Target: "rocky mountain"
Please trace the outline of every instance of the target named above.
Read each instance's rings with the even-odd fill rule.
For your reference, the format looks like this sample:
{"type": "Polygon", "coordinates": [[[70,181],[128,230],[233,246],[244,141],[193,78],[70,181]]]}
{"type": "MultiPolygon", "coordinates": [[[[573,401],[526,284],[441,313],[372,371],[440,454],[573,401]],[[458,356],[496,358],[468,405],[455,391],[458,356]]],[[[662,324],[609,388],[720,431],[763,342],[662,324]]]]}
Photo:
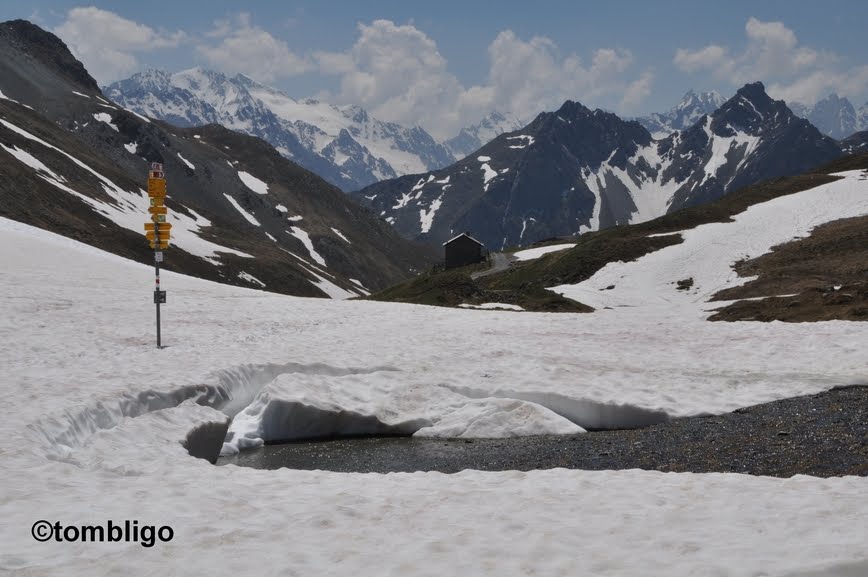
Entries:
{"type": "Polygon", "coordinates": [[[795,102],[790,104],[791,110],[798,116],[806,119],[819,129],[823,134],[839,140],[846,138],[855,133],[868,129],[868,101],[857,110],[846,97],[842,98],[833,93],[811,106],[795,102]]]}
{"type": "Polygon", "coordinates": [[[711,115],[703,115],[690,127],[657,141],[638,121],[625,121],[611,113],[589,109],[576,102],[566,102],[558,111],[542,114],[521,130],[503,134],[466,158],[445,169],[383,181],[357,192],[357,198],[391,223],[406,237],[438,244],[465,230],[493,250],[562,235],[571,235],[624,224],[639,223],[679,209],[708,202],[744,186],[769,178],[800,173],[828,162],[843,154],[841,146],[789,110],[783,101],[771,100],[760,82],[745,86],[711,115]]]}
{"type": "Polygon", "coordinates": [[[858,132],[841,141],[841,145],[844,151],[848,154],[854,154],[868,152],[868,130],[858,132]]]}
{"type": "Polygon", "coordinates": [[[513,116],[495,111],[484,118],[478,123],[461,129],[458,135],[444,142],[444,144],[457,159],[462,159],[503,133],[519,130],[525,124],[513,116]]]}
{"type": "Polygon", "coordinates": [[[296,295],[341,298],[365,294],[407,277],[432,262],[433,256],[399,237],[390,227],[350,200],[342,191],[284,157],[263,140],[233,132],[215,124],[194,128],[180,128],[139,116],[108,101],[92,78],[58,38],[27,21],[0,23],[0,216],[44,228],[140,262],[153,263],[154,256],[144,236],[144,223],[149,221],[146,181],[150,162],[162,162],[166,176],[172,240],[163,264],[166,268],[217,281],[296,295]]]}
{"type": "Polygon", "coordinates": [[[550,239],[528,248],[496,255],[506,266],[493,266],[483,274],[471,267],[429,272],[366,298],[376,300],[458,307],[514,309],[548,312],[588,312],[594,309],[673,305],[675,310],[698,305],[709,320],[806,322],[837,319],[868,321],[868,281],[864,269],[868,258],[868,152],[843,157],[804,174],[764,181],[741,189],[709,203],[680,210],[643,223],[615,227],[578,237],[550,239]]]}
{"type": "Polygon", "coordinates": [[[684,96],[678,104],[666,113],[654,113],[645,117],[635,119],[650,132],[653,138],[658,139],[664,138],[676,131],[684,130],[690,127],[704,115],[713,114],[726,100],[716,92],[702,92],[698,94],[691,89],[684,96]]]}
{"type": "Polygon", "coordinates": [[[409,128],[373,118],[359,106],[336,106],[310,99],[298,101],[280,91],[241,75],[230,77],[218,72],[195,68],[171,74],[157,70],[143,72],[108,86],[105,92],[109,99],[126,108],[147,117],[160,119],[177,126],[189,127],[215,123],[236,131],[259,137],[270,143],[284,156],[311,170],[345,191],[354,190],[383,179],[443,167],[456,160],[447,148],[439,144],[420,127],[409,128]]]}

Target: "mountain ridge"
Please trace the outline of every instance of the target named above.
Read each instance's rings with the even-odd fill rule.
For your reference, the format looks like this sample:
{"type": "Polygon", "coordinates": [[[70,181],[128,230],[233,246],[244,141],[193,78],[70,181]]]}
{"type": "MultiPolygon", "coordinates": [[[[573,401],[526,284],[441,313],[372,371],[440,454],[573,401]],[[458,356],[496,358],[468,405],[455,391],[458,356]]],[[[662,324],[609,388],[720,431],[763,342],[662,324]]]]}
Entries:
{"type": "Polygon", "coordinates": [[[173,73],[152,69],[106,86],[106,94],[114,101],[138,113],[185,127],[215,123],[265,139],[286,157],[296,161],[345,191],[354,190],[382,179],[395,177],[408,172],[437,168],[455,161],[453,155],[420,127],[405,127],[373,118],[363,109],[354,105],[339,107],[312,99],[295,100],[284,93],[241,74],[232,77],[198,67],[173,73]]]}
{"type": "Polygon", "coordinates": [[[462,159],[505,132],[511,132],[521,129],[524,123],[511,114],[492,111],[477,123],[462,128],[457,135],[445,141],[444,144],[458,160],[462,159]]]}
{"type": "Polygon", "coordinates": [[[655,139],[662,139],[674,132],[684,130],[690,127],[704,114],[711,114],[721,106],[726,100],[718,93],[713,91],[697,93],[691,89],[682,97],[681,101],[668,111],[664,113],[653,113],[647,116],[641,117],[635,119],[647,129],[655,139]]]}
{"type": "Polygon", "coordinates": [[[568,101],[557,111],[542,113],[523,129],[502,135],[448,168],[373,184],[355,194],[358,199],[395,226],[405,237],[440,244],[457,232],[469,232],[494,250],[556,236],[569,235],[648,220],[677,209],[717,199],[730,191],[759,180],[803,172],[843,155],[840,145],[789,111],[784,102],[770,99],[761,82],[746,85],[711,115],[703,115],[689,128],[656,141],[638,121],[626,121],[609,112],[589,109],[579,103],[568,101]]]}
{"type": "MultiPolygon", "coordinates": [[[[533,245],[535,249],[503,254],[512,263],[508,268],[483,275],[471,274],[484,264],[443,271],[431,271],[365,298],[376,300],[456,307],[497,308],[553,312],[590,312],[590,302],[557,289],[581,283],[614,266],[637,261],[644,256],[685,242],[685,232],[707,224],[732,225],[752,207],[810,190],[822,198],[826,186],[842,180],[841,172],[862,172],[848,177],[853,186],[862,186],[868,174],[868,152],[844,157],[811,172],[768,180],[738,190],[712,202],[679,210],[642,223],[605,229],[569,238],[549,239],[533,245]]],[[[868,319],[868,286],[864,274],[868,212],[858,217],[832,221],[752,259],[739,261],[739,252],[732,252],[732,267],[749,280],[736,283],[724,276],[717,280],[730,287],[720,292],[694,293],[702,301],[723,301],[709,320],[809,321],[839,319],[858,320],[868,319]]],[[[694,294],[693,278],[688,273],[671,277],[671,282],[648,289],[652,293],[672,291],[664,302],[676,301],[676,296],[694,294]]],[[[599,281],[592,294],[605,295],[618,284],[631,287],[635,294],[647,294],[613,273],[599,281]]],[[[698,262],[682,258],[684,269],[702,269],[698,262]]],[[[805,226],[801,220],[792,220],[798,227],[805,226]]],[[[738,241],[731,248],[738,250],[738,241]]],[[[751,240],[744,239],[746,248],[751,240]]]]}
{"type": "Polygon", "coordinates": [[[796,115],[809,121],[819,129],[822,133],[838,140],[843,140],[858,132],[868,130],[868,101],[857,109],[847,97],[839,97],[836,93],[832,93],[812,105],[807,105],[797,102],[790,103],[790,107],[796,115]]]}

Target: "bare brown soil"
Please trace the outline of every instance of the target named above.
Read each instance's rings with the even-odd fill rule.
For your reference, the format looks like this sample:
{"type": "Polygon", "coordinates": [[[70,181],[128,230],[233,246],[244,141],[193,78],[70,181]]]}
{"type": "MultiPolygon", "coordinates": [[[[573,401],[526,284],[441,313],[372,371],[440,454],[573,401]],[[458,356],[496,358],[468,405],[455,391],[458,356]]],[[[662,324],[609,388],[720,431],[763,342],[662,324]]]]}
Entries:
{"type": "Polygon", "coordinates": [[[817,227],[810,236],[774,247],[771,252],[754,259],[737,263],[735,269],[740,276],[757,278],[741,286],[718,292],[713,299],[722,301],[735,300],[739,301],[719,309],[709,320],[750,320],[769,321],[776,320],[794,322],[836,320],[868,320],[868,216],[836,221],[817,227]]]}

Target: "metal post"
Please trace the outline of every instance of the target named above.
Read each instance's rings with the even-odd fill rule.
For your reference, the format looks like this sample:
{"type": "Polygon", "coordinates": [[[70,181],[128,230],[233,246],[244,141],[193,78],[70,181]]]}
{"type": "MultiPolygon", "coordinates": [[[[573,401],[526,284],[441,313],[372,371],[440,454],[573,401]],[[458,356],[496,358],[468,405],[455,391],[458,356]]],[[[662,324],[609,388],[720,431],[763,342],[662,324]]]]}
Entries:
{"type": "Polygon", "coordinates": [[[155,268],[155,288],[154,297],[156,308],[156,329],[157,349],[161,348],[161,333],[160,310],[160,264],[156,254],[161,250],[159,231],[159,223],[155,222],[154,226],[155,248],[154,260],[155,268]]]}

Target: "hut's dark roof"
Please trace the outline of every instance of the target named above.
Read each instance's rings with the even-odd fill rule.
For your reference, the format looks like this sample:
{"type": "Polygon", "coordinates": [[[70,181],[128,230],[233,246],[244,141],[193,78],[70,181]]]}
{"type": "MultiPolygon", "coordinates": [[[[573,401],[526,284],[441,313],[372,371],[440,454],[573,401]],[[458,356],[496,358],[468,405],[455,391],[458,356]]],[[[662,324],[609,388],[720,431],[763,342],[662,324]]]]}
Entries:
{"type": "Polygon", "coordinates": [[[481,246],[484,246],[484,244],[466,233],[462,233],[450,239],[443,243],[443,246],[445,246],[462,237],[462,236],[466,237],[475,242],[481,246]]]}

